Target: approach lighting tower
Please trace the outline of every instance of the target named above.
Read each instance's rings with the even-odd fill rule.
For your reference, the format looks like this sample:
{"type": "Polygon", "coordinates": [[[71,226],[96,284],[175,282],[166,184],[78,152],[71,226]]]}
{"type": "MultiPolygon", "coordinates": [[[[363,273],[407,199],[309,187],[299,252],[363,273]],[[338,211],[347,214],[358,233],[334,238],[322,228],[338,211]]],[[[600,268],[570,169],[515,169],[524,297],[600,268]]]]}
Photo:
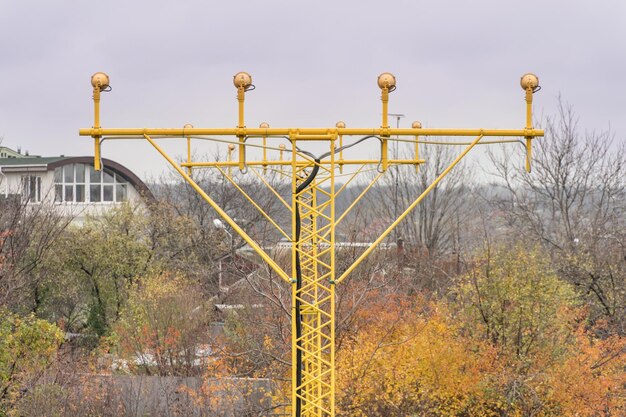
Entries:
{"type": "Polygon", "coordinates": [[[218,214],[292,289],[292,417],[326,417],[335,415],[335,289],[394,229],[459,162],[476,144],[521,143],[526,147],[526,170],[530,172],[532,140],[544,134],[543,130],[533,128],[532,120],[532,94],[539,89],[538,78],[533,74],[526,74],[520,79],[526,102],[526,122],[524,128],[507,130],[472,129],[443,129],[423,128],[419,122],[414,122],[411,128],[390,128],[388,110],[389,94],[396,89],[396,78],[391,73],[383,73],[378,78],[382,104],[382,119],[380,127],[353,128],[340,121],[333,127],[321,128],[271,127],[265,122],[257,128],[246,127],[244,120],[244,104],[246,92],[254,89],[251,76],[244,72],[236,73],[233,82],[237,90],[238,122],[236,128],[200,128],[187,125],[181,128],[101,128],[99,107],[101,92],[110,90],[108,76],[100,72],[92,76],[94,111],[94,126],[79,130],[80,135],[93,137],[94,143],[95,170],[101,170],[101,143],[107,139],[138,139],[148,141],[218,214]],[[335,231],[337,226],[390,167],[402,165],[418,166],[429,161],[419,158],[419,146],[456,145],[465,147],[443,172],[407,207],[388,226],[384,232],[344,271],[336,271],[335,231]],[[291,264],[289,268],[279,264],[230,217],[193,179],[192,172],[197,169],[212,169],[218,172],[291,243],[291,264]],[[275,213],[266,213],[240,186],[231,171],[238,170],[242,173],[256,177],[290,213],[290,224],[280,224],[275,213]],[[209,140],[227,145],[227,159],[223,161],[192,161],[192,141],[209,140]],[[336,214],[335,201],[351,182],[365,172],[377,170],[377,174],[369,177],[369,184],[344,212],[336,214]],[[179,138],[186,142],[187,161],[179,164],[158,145],[158,140],[179,138]],[[264,176],[268,170],[279,174],[291,187],[291,201],[286,201],[264,176]],[[411,158],[389,157],[389,142],[413,144],[411,158]],[[353,151],[364,146],[377,150],[377,157],[369,159],[352,158],[353,151]],[[439,142],[425,139],[431,137],[472,137],[470,141],[439,142]],[[322,143],[327,151],[320,155],[309,153],[311,142],[322,143]],[[260,158],[247,157],[246,149],[255,150],[260,148],[260,158]],[[336,180],[341,177],[346,180],[341,187],[336,187],[336,180]],[[496,137],[491,140],[482,140],[487,137],[496,137]]]}

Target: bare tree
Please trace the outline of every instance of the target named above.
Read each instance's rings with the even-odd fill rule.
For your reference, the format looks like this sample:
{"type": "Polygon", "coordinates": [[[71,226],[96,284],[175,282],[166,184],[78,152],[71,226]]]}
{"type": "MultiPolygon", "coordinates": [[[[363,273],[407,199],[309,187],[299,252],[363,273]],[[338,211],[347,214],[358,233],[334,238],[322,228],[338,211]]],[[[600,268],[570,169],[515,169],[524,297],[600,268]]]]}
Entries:
{"type": "MultiPolygon", "coordinates": [[[[458,215],[468,191],[467,182],[468,170],[461,164],[451,171],[441,184],[434,188],[398,227],[394,237],[403,239],[406,247],[430,257],[459,251],[461,224],[462,218],[458,215]]],[[[383,177],[380,184],[367,201],[375,217],[386,219],[388,224],[404,211],[449,165],[457,154],[452,146],[422,145],[421,157],[427,160],[425,164],[420,165],[417,174],[413,166],[392,167],[383,177]]],[[[404,153],[407,158],[410,150],[406,149],[404,153]]]]}
{"type": "Polygon", "coordinates": [[[510,206],[500,204],[510,223],[524,225],[521,231],[527,233],[558,249],[572,248],[584,240],[595,246],[614,231],[624,213],[623,197],[625,192],[624,165],[626,158],[623,145],[615,144],[610,131],[581,133],[572,107],[560,103],[557,118],[547,118],[545,122],[546,137],[537,141],[532,171],[529,176],[519,168],[510,167],[507,158],[499,158],[491,154],[496,170],[496,176],[504,181],[508,195],[505,199],[510,206]]]}
{"type": "Polygon", "coordinates": [[[52,252],[59,237],[73,219],[61,213],[50,204],[44,203],[30,204],[15,195],[8,198],[0,198],[0,305],[4,305],[10,308],[31,311],[36,311],[41,300],[41,295],[38,291],[47,272],[39,268],[45,260],[52,252]]]}
{"type": "Polygon", "coordinates": [[[580,288],[582,293],[595,309],[598,315],[608,316],[621,332],[625,332],[626,294],[625,276],[626,234],[626,178],[625,173],[626,155],[624,142],[616,142],[611,131],[582,132],[572,107],[560,102],[557,115],[545,119],[546,138],[536,140],[532,172],[528,175],[520,168],[512,167],[506,157],[490,154],[496,168],[495,176],[504,183],[504,192],[491,201],[501,215],[505,225],[516,236],[533,241],[539,241],[550,251],[563,276],[580,288]]]}

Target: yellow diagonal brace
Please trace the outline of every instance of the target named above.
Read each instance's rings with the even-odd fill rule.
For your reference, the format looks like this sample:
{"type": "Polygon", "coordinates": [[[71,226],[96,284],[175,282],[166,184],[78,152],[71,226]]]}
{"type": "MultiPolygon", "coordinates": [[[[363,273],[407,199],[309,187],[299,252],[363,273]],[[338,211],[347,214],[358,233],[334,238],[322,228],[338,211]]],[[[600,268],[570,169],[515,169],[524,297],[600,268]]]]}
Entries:
{"type": "Polygon", "coordinates": [[[287,282],[290,282],[290,277],[285,272],[259,245],[242,229],[237,224],[225,211],[220,208],[218,204],[213,201],[192,178],[188,176],[186,172],[168,155],[145,133],[144,137],[172,166],[217,213],[221,217],[225,220],[268,265],[283,279],[287,282]]]}
{"type": "Polygon", "coordinates": [[[335,226],[341,222],[345,217],[353,208],[364,196],[371,188],[380,178],[384,173],[385,172],[380,172],[370,183],[360,194],[344,212],[339,217],[335,222],[335,226]]]}
{"type": "MultiPolygon", "coordinates": [[[[284,200],[280,194],[276,191],[272,185],[268,183],[258,171],[254,168],[250,167],[250,169],[261,181],[266,187],[272,191],[272,192],[287,209],[291,214],[292,210],[288,203],[284,200]]],[[[266,169],[265,166],[264,169],[266,169]]]]}
{"type": "Polygon", "coordinates": [[[263,209],[233,180],[231,176],[227,175],[220,167],[216,167],[223,176],[244,196],[264,217],[288,240],[290,239],[289,235],[283,231],[283,230],[263,209]]]}
{"type": "Polygon", "coordinates": [[[424,191],[385,231],[374,241],[370,247],[366,249],[356,261],[337,279],[337,283],[339,283],[345,279],[390,233],[423,199],[431,190],[435,188],[438,184],[460,161],[480,140],[484,136],[480,135],[442,172],[424,191]]]}

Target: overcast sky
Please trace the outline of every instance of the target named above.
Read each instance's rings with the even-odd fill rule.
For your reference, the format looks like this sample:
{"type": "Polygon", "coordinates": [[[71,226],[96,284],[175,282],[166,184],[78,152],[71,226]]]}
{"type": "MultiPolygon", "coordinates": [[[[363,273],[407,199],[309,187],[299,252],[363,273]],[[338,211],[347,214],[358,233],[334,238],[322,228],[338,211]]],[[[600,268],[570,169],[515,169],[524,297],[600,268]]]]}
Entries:
{"type": "MultiPolygon", "coordinates": [[[[412,120],[421,120],[426,127],[522,128],[524,123],[524,101],[518,78],[527,71],[538,74],[543,89],[535,96],[536,116],[554,114],[558,95],[575,107],[582,129],[612,130],[620,141],[626,136],[626,2],[622,0],[574,1],[570,0],[376,1],[357,0],[169,1],[0,0],[0,133],[4,145],[42,155],[92,155],[90,138],[78,137],[78,128],[93,125],[90,77],[96,70],[109,73],[113,90],[102,97],[102,123],[104,127],[182,127],[186,122],[198,127],[234,127],[237,119],[237,104],[231,76],[240,70],[250,72],[257,89],[247,95],[246,126],[256,126],[264,120],[274,127],[327,127],[342,119],[351,127],[376,127],[380,125],[380,99],[375,77],[386,70],[397,76],[397,90],[391,95],[390,112],[407,114],[400,124],[408,128],[412,120]]],[[[127,166],[145,179],[165,169],[167,163],[146,144],[118,142],[104,145],[103,155],[127,166]]],[[[168,147],[174,154],[183,155],[182,141],[179,147],[168,147]]]]}

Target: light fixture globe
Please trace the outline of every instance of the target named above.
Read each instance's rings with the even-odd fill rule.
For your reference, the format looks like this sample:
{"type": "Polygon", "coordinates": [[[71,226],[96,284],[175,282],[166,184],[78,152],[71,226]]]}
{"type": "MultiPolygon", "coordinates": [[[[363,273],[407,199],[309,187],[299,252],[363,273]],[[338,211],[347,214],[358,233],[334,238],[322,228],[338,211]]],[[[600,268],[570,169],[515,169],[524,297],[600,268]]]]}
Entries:
{"type": "Polygon", "coordinates": [[[182,127],[185,129],[189,129],[193,128],[193,125],[191,124],[186,124],[182,127]]]}
{"type": "Polygon", "coordinates": [[[345,122],[341,121],[338,121],[336,124],[336,128],[345,128],[346,126],[345,122]]]}
{"type": "Polygon", "coordinates": [[[417,129],[423,128],[422,127],[422,126],[421,122],[417,121],[414,121],[412,124],[412,128],[417,129]]]}
{"type": "Polygon", "coordinates": [[[522,76],[520,82],[521,87],[525,90],[529,89],[534,90],[539,86],[539,82],[538,78],[535,74],[531,73],[527,73],[522,76]]]}
{"type": "Polygon", "coordinates": [[[390,73],[386,72],[379,75],[377,80],[379,88],[383,89],[384,88],[393,89],[396,85],[396,79],[394,75],[390,73]]]}
{"type": "Polygon", "coordinates": [[[252,78],[250,74],[246,72],[238,72],[238,73],[234,75],[233,80],[234,86],[238,88],[242,87],[244,90],[248,88],[252,85],[252,78]]]}
{"type": "Polygon", "coordinates": [[[279,144],[279,148],[282,152],[283,151],[286,149],[286,145],[284,144],[279,144]]]}
{"type": "Polygon", "coordinates": [[[266,122],[262,122],[259,126],[259,128],[266,129],[268,129],[270,127],[268,123],[266,122]]]}
{"type": "Polygon", "coordinates": [[[232,144],[228,144],[228,150],[232,152],[233,151],[235,150],[235,145],[231,143],[232,144]]]}
{"type": "Polygon", "coordinates": [[[109,81],[109,76],[105,73],[101,72],[97,72],[91,76],[91,83],[94,88],[106,89],[109,85],[110,79],[109,81]]]}

